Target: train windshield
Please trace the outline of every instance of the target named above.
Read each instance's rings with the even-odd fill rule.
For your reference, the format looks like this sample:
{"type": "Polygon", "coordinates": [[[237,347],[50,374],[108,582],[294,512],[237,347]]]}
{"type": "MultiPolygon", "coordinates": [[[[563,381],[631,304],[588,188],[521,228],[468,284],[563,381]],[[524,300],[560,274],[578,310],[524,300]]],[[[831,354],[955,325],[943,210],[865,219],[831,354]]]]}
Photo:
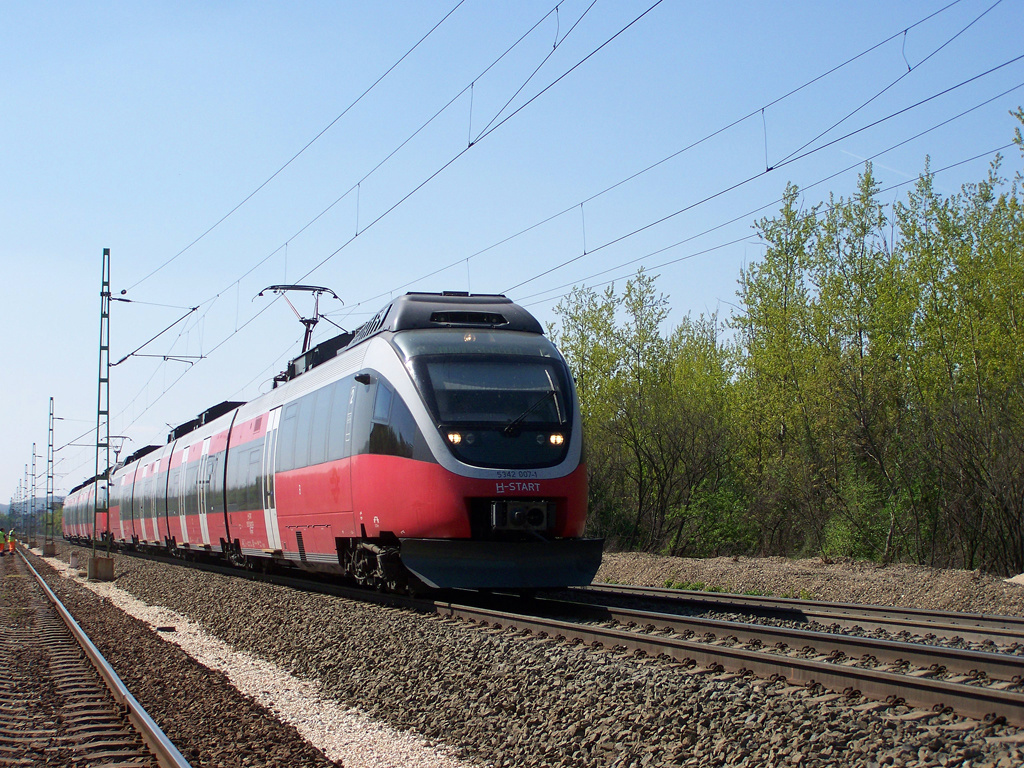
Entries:
{"type": "Polygon", "coordinates": [[[554,426],[564,426],[568,420],[565,394],[554,366],[542,360],[483,360],[440,358],[427,359],[422,364],[431,385],[437,421],[448,424],[467,423],[494,423],[508,425],[550,424],[554,426]]]}
{"type": "Polygon", "coordinates": [[[393,342],[403,354],[426,404],[453,453],[463,461],[480,466],[510,467],[549,466],[564,459],[572,420],[572,400],[565,363],[550,342],[541,335],[503,331],[483,331],[455,329],[431,329],[395,334],[393,342]]]}

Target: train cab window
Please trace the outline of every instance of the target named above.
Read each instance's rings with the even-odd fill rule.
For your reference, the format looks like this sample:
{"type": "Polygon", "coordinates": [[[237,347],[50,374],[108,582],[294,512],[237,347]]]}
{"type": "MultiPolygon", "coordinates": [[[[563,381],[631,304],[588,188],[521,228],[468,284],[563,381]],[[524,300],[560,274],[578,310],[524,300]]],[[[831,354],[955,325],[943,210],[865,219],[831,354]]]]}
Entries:
{"type": "Polygon", "coordinates": [[[350,405],[354,394],[353,384],[354,380],[352,376],[335,383],[333,387],[334,392],[331,404],[327,460],[336,460],[347,456],[346,445],[347,423],[350,405]]]}
{"type": "Polygon", "coordinates": [[[553,466],[566,458],[572,426],[572,390],[567,366],[550,341],[539,335],[506,331],[468,331],[460,329],[409,330],[394,336],[392,342],[405,358],[421,396],[450,451],[459,460],[474,466],[518,468],[553,466]]]}
{"type": "Polygon", "coordinates": [[[369,453],[369,439],[377,384],[376,377],[367,382],[356,382],[354,388],[354,399],[352,409],[352,420],[350,442],[352,455],[357,455],[369,453]]]}
{"type": "Polygon", "coordinates": [[[373,421],[385,424],[388,422],[390,414],[393,395],[393,391],[385,382],[379,382],[377,389],[373,414],[373,421]]]}

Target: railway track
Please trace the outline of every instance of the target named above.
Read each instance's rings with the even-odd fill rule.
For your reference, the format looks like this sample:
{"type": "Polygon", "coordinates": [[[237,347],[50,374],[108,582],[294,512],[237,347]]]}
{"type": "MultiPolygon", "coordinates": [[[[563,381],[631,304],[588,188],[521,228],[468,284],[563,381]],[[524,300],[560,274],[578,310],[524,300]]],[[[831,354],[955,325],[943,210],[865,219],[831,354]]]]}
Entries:
{"type": "Polygon", "coordinates": [[[0,559],[2,606],[0,613],[0,653],[4,659],[8,683],[0,694],[0,766],[118,766],[122,768],[188,768],[189,764],[145,712],[22,553],[0,559]]]}
{"type": "MultiPolygon", "coordinates": [[[[940,621],[923,616],[926,612],[868,606],[836,606],[855,625],[863,628],[864,616],[872,616],[873,627],[917,631],[919,642],[896,641],[803,629],[680,615],[681,607],[704,603],[776,617],[830,616],[831,605],[794,600],[756,601],[743,596],[694,594],[608,585],[568,591],[568,595],[588,597],[588,603],[544,595],[530,601],[511,596],[455,592],[427,599],[373,592],[325,581],[280,574],[246,572],[219,565],[193,564],[203,569],[299,589],[459,618],[486,627],[508,629],[680,663],[699,674],[749,675],[818,690],[829,699],[847,697],[853,706],[870,707],[905,705],[935,712],[952,712],[978,720],[1024,726],[1024,656],[936,646],[923,641],[940,621]],[[663,612],[621,606],[641,599],[647,606],[652,599],[668,607],[663,612]],[[906,614],[916,615],[920,622],[912,625],[906,614]]],[[[951,632],[959,619],[987,634],[993,627],[978,626],[978,617],[943,614],[942,623],[951,632]]],[[[170,561],[160,556],[143,555],[147,559],[170,561]]],[[[998,620],[1012,626],[1013,616],[998,620]]],[[[994,629],[1013,633],[1006,625],[994,629]]]]}
{"type": "Polygon", "coordinates": [[[528,614],[470,605],[435,603],[435,611],[493,627],[508,628],[643,655],[665,658],[711,673],[747,674],[797,685],[824,689],[855,701],[861,697],[893,705],[907,705],[937,712],[950,711],[976,719],[1024,726],[1024,657],[981,652],[728,621],[687,618],[671,614],[540,598],[528,614]]]}
{"type": "Polygon", "coordinates": [[[732,611],[760,616],[868,631],[881,630],[895,634],[903,632],[918,636],[930,636],[1006,645],[1024,645],[1024,617],[996,616],[882,606],[706,592],[613,584],[595,584],[590,587],[571,590],[576,594],[602,602],[611,598],[646,599],[675,609],[732,611]]]}

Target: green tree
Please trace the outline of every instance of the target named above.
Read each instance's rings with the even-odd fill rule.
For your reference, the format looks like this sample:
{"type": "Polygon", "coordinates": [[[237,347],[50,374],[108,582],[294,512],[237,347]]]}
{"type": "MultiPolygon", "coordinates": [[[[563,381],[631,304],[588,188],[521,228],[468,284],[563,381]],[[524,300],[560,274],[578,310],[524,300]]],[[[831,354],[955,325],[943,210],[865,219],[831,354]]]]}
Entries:
{"type": "Polygon", "coordinates": [[[741,443],[743,474],[751,512],[760,532],[760,549],[765,552],[789,552],[802,545],[808,535],[819,542],[825,525],[816,511],[821,508],[817,468],[821,463],[814,443],[807,389],[809,376],[815,373],[814,360],[808,338],[812,294],[806,280],[818,231],[817,209],[800,210],[798,188],[788,185],[779,217],[758,221],[756,229],[767,244],[765,258],[743,270],[740,277],[740,312],[732,317],[731,326],[738,330],[743,359],[738,373],[739,405],[744,433],[741,443]]]}

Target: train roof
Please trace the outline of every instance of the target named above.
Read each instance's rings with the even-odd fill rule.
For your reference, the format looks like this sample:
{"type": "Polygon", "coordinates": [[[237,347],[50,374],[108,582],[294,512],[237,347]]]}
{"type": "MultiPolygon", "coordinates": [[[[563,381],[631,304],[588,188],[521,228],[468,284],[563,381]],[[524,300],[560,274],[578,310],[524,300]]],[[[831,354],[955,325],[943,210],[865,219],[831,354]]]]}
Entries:
{"type": "Polygon", "coordinates": [[[107,469],[107,470],[80,483],[71,489],[68,493],[68,495],[72,494],[83,488],[100,480],[108,479],[111,467],[107,469]]]}
{"type": "Polygon", "coordinates": [[[493,294],[471,294],[464,292],[421,293],[412,292],[398,298],[385,307],[367,323],[357,329],[350,347],[378,333],[386,331],[396,332],[404,330],[449,327],[470,327],[506,330],[543,334],[543,327],[530,313],[503,295],[493,294]]]}
{"type": "MultiPolygon", "coordinates": [[[[275,377],[275,387],[304,373],[381,333],[420,329],[461,327],[516,331],[544,335],[543,327],[528,311],[502,294],[473,294],[466,292],[447,291],[439,293],[410,292],[391,301],[365,323],[351,332],[344,332],[313,347],[290,362],[286,371],[275,377]]],[[[195,418],[172,429],[168,436],[168,444],[241,406],[245,402],[223,401],[200,414],[195,418]]],[[[156,450],[158,446],[146,446],[126,458],[119,466],[125,466],[156,450]]],[[[95,477],[76,486],[75,491],[99,479],[95,477]]]]}
{"type": "MultiPolygon", "coordinates": [[[[222,401],[222,402],[206,410],[195,418],[172,429],[168,436],[168,443],[205,425],[222,415],[231,411],[246,403],[242,401],[222,401]]],[[[138,457],[134,455],[124,462],[128,463],[138,457]]]]}
{"type": "Polygon", "coordinates": [[[410,292],[393,300],[355,331],[342,333],[315,346],[290,362],[285,372],[275,378],[275,385],[292,379],[381,333],[418,329],[462,327],[482,328],[543,334],[543,327],[529,312],[503,295],[447,291],[440,293],[410,292]]]}

